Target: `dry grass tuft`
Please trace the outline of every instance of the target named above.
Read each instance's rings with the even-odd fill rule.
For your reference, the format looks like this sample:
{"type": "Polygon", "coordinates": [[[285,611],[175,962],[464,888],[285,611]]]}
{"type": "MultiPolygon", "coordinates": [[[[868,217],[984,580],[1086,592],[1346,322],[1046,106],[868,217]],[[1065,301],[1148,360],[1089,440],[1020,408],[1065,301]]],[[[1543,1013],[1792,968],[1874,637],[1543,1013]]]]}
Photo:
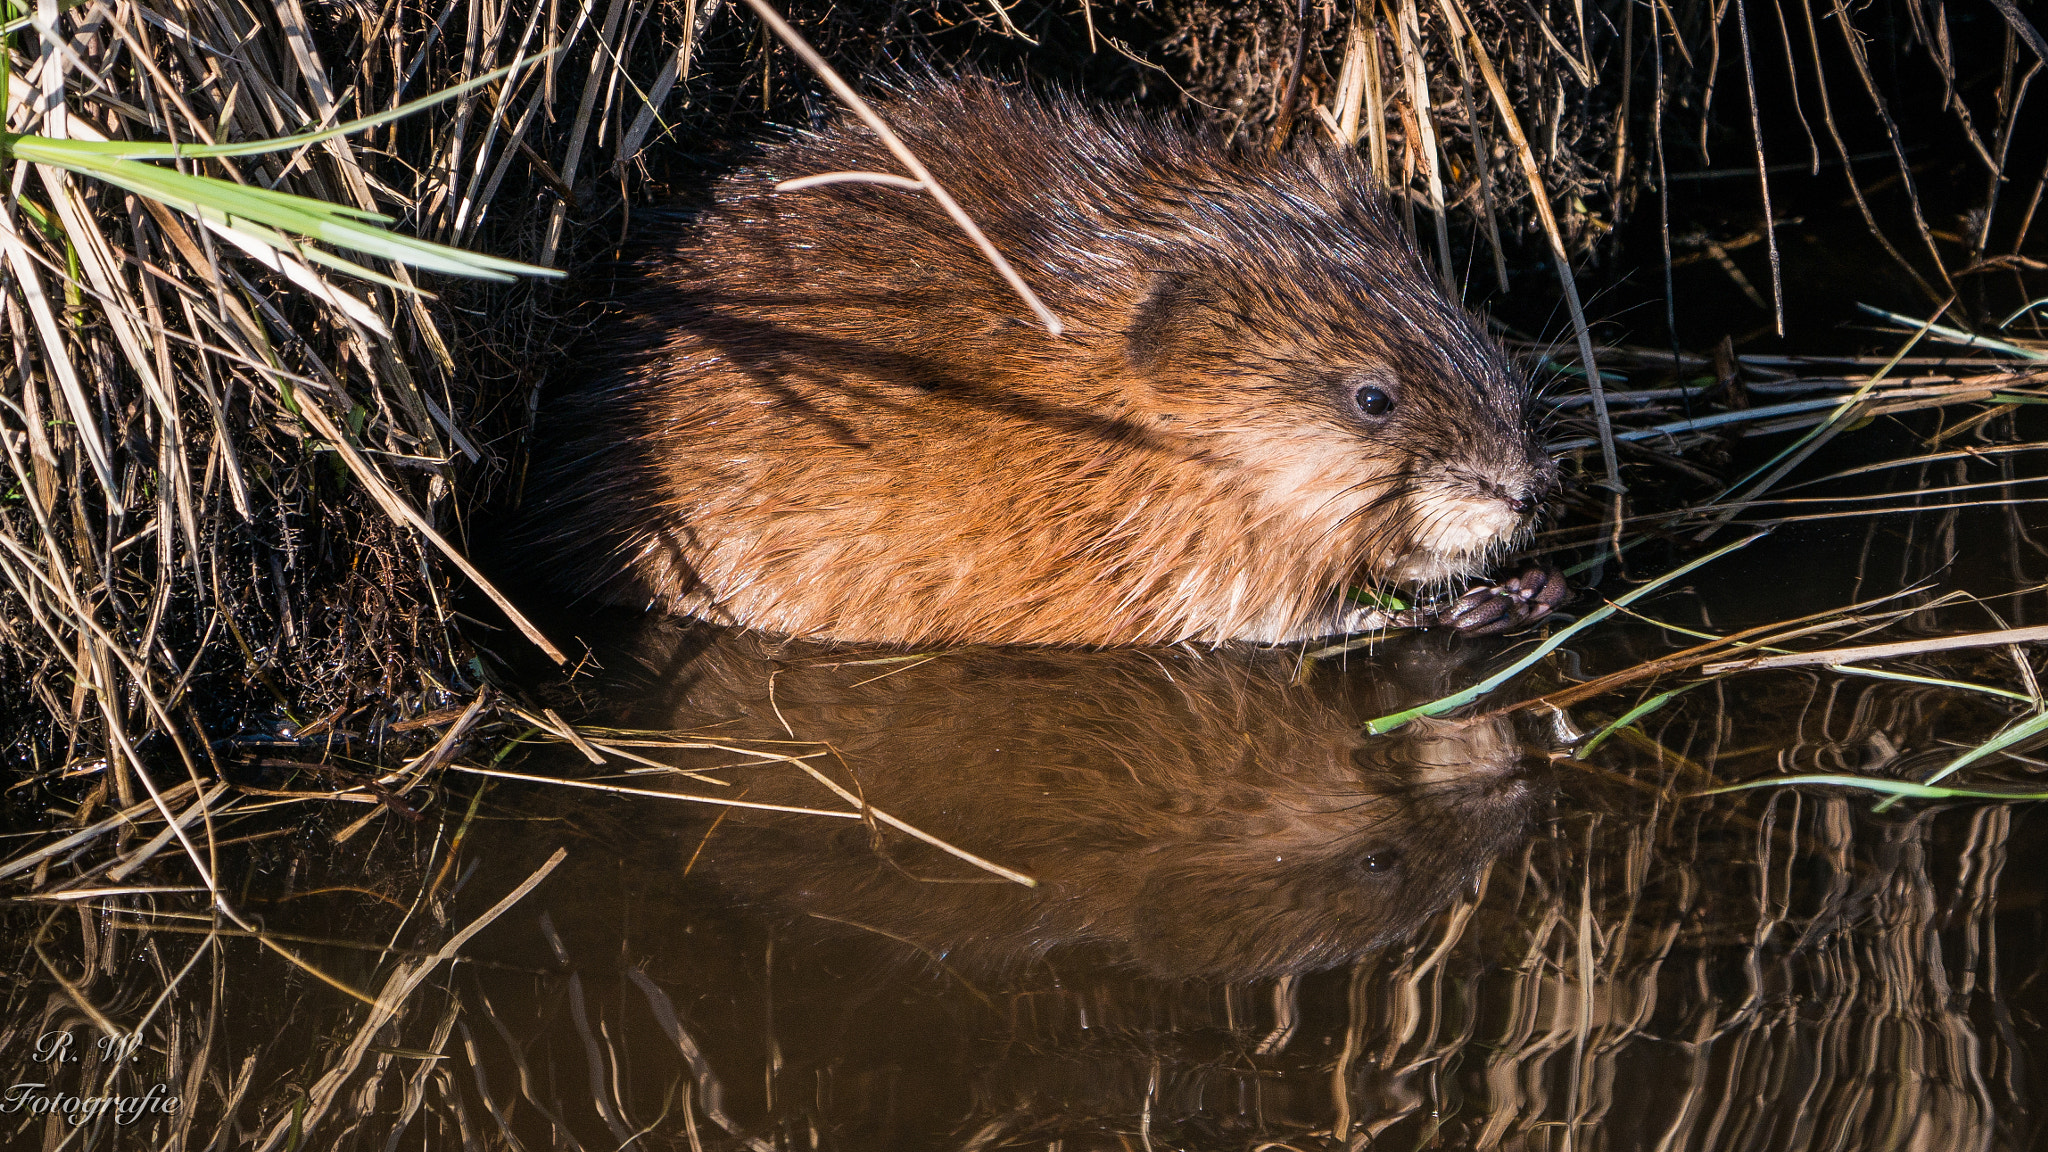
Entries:
{"type": "MultiPolygon", "coordinates": [[[[372,242],[344,235],[345,251],[291,239],[252,223],[238,200],[202,219],[184,199],[153,197],[48,164],[15,164],[4,214],[5,385],[0,410],[7,465],[0,491],[0,703],[21,769],[38,778],[102,765],[114,799],[132,804],[144,773],[209,774],[209,745],[238,730],[385,725],[473,696],[481,685],[456,624],[453,580],[482,581],[463,556],[466,498],[518,468],[524,408],[560,329],[545,295],[519,285],[488,289],[361,254],[372,242]]],[[[418,114],[278,152],[131,168],[224,181],[201,196],[285,192],[394,219],[397,234],[554,264],[566,257],[599,204],[632,184],[630,157],[652,137],[654,97],[673,93],[691,33],[667,12],[615,2],[602,14],[515,3],[306,11],[302,4],[123,3],[78,5],[51,23],[52,4],[12,25],[7,128],[50,140],[13,139],[0,151],[61,150],[74,140],[159,141],[196,145],[260,142],[367,117],[518,61],[528,65],[418,114]]]]}

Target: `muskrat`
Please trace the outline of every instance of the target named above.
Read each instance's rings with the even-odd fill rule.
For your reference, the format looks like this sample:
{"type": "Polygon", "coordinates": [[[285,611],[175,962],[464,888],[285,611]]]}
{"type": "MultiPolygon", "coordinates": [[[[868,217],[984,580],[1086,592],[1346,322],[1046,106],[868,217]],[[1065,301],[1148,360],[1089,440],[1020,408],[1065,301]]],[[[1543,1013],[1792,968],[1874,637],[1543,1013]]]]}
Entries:
{"type": "MultiPolygon", "coordinates": [[[[1116,646],[1194,641],[1286,642],[1383,622],[1386,615],[1346,604],[1347,584],[1388,581],[1439,588],[1479,573],[1526,531],[1556,472],[1533,429],[1527,383],[1474,319],[1440,292],[1356,152],[1308,145],[1273,156],[1179,121],[1087,108],[1068,96],[974,77],[910,84],[880,105],[884,117],[1067,326],[1059,338],[1040,327],[929,195],[862,182],[778,192],[777,182],[831,172],[896,170],[882,143],[851,119],[790,138],[715,185],[708,208],[658,237],[586,366],[545,416],[565,434],[540,475],[534,551],[549,578],[604,602],[650,606],[789,635],[862,641],[1116,646]]],[[[1460,600],[1448,618],[1475,630],[1499,630],[1545,613],[1563,597],[1563,579],[1543,569],[1460,600]]]]}

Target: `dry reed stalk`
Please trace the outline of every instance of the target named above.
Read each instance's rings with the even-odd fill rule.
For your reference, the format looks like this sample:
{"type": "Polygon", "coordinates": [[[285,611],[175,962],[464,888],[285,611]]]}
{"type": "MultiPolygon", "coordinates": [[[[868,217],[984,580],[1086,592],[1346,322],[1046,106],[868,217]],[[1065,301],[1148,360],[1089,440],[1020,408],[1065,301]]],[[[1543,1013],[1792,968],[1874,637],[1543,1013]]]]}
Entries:
{"type": "Polygon", "coordinates": [[[1455,298],[1459,293],[1454,277],[1439,148],[1432,114],[1431,83],[1422,58],[1419,23],[1415,0],[1400,0],[1395,34],[1411,106],[1421,111],[1415,122],[1418,137],[1414,144],[1414,154],[1425,179],[1435,231],[1439,276],[1449,294],[1455,298]]]}
{"type": "MultiPolygon", "coordinates": [[[[1019,296],[1050,335],[1056,338],[1064,331],[1061,321],[1049,310],[955,200],[897,136],[875,110],[848,85],[820,54],[764,0],[744,0],[766,26],[801,58],[851,111],[867,125],[911,175],[910,182],[897,186],[929,194],[965,234],[1008,285],[1019,296]]],[[[837,173],[786,182],[777,186],[784,191],[823,183],[854,181],[890,183],[903,179],[886,174],[862,173],[837,173]]]]}
{"type": "Polygon", "coordinates": [[[1708,675],[1744,671],[1822,664],[1834,666],[1932,652],[1975,647],[2000,646],[2048,640],[2048,626],[2034,626],[1920,640],[1834,648],[1703,664],[1702,671],[1708,675]]]}

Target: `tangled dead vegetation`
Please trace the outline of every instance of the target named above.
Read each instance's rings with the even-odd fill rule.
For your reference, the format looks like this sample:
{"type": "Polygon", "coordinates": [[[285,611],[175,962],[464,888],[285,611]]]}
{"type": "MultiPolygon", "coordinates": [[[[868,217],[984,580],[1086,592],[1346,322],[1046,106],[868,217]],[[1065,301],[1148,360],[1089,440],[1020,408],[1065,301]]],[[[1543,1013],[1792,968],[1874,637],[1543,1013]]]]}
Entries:
{"type": "MultiPolygon", "coordinates": [[[[468,280],[269,231],[53,161],[49,141],[165,141],[196,149],[271,140],[371,117],[516,63],[523,66],[423,111],[275,151],[146,162],[247,190],[277,190],[392,219],[392,232],[550,268],[592,269],[630,237],[635,207],[692,190],[766,123],[805,125],[830,111],[820,84],[735,5],[610,0],[586,6],[474,0],[437,5],[169,0],[7,6],[6,199],[0,215],[0,443],[0,719],[12,775],[40,782],[82,777],[98,803],[136,804],[159,780],[212,775],[223,753],[283,737],[350,734],[377,764],[417,759],[428,747],[399,726],[480,700],[494,659],[528,641],[465,618],[484,577],[466,562],[483,509],[519,501],[536,397],[550,365],[596,314],[572,302],[601,291],[468,280]]],[[[1549,265],[1531,285],[1576,300],[1569,262],[1598,257],[1680,168],[1777,164],[1754,112],[1783,87],[1799,105],[1797,167],[1858,172],[1852,152],[1874,138],[1904,195],[1872,209],[1871,179],[1848,181],[1863,217],[1934,302],[2033,267],[2021,251],[2042,193],[2020,125],[2044,47],[2036,29],[2010,5],[1968,29],[1943,7],[1910,0],[1854,11],[1833,0],[1764,9],[1745,0],[1581,4],[1450,0],[1388,4],[1083,4],[1079,6],[796,4],[789,15],[849,76],[884,83],[903,69],[973,65],[1191,109],[1255,143],[1314,133],[1357,145],[1402,194],[1419,244],[1453,281],[1506,286],[1511,270],[1549,265]],[[1955,242],[1922,204],[1915,132],[1935,124],[1962,133],[1982,162],[1983,191],[1955,242]],[[1911,109],[1887,100],[1872,61],[1941,81],[1911,109]]],[[[1622,485],[1588,327],[1581,317],[1575,372],[1592,384],[1590,436],[1608,459],[1587,469],[1622,485]]]]}

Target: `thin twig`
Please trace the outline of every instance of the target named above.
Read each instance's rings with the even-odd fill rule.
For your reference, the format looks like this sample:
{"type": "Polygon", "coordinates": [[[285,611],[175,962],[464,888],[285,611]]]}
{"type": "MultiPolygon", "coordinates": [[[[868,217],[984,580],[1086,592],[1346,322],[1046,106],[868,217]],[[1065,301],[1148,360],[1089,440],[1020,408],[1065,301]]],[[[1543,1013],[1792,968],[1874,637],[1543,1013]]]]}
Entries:
{"type": "Polygon", "coordinates": [[[1042,302],[964,210],[890,128],[880,115],[847,84],[816,50],[764,0],[744,0],[773,33],[790,47],[873,132],[912,175],[913,180],[942,207],[1019,297],[1023,300],[1051,336],[1058,337],[1063,333],[1063,324],[1042,302]]]}

